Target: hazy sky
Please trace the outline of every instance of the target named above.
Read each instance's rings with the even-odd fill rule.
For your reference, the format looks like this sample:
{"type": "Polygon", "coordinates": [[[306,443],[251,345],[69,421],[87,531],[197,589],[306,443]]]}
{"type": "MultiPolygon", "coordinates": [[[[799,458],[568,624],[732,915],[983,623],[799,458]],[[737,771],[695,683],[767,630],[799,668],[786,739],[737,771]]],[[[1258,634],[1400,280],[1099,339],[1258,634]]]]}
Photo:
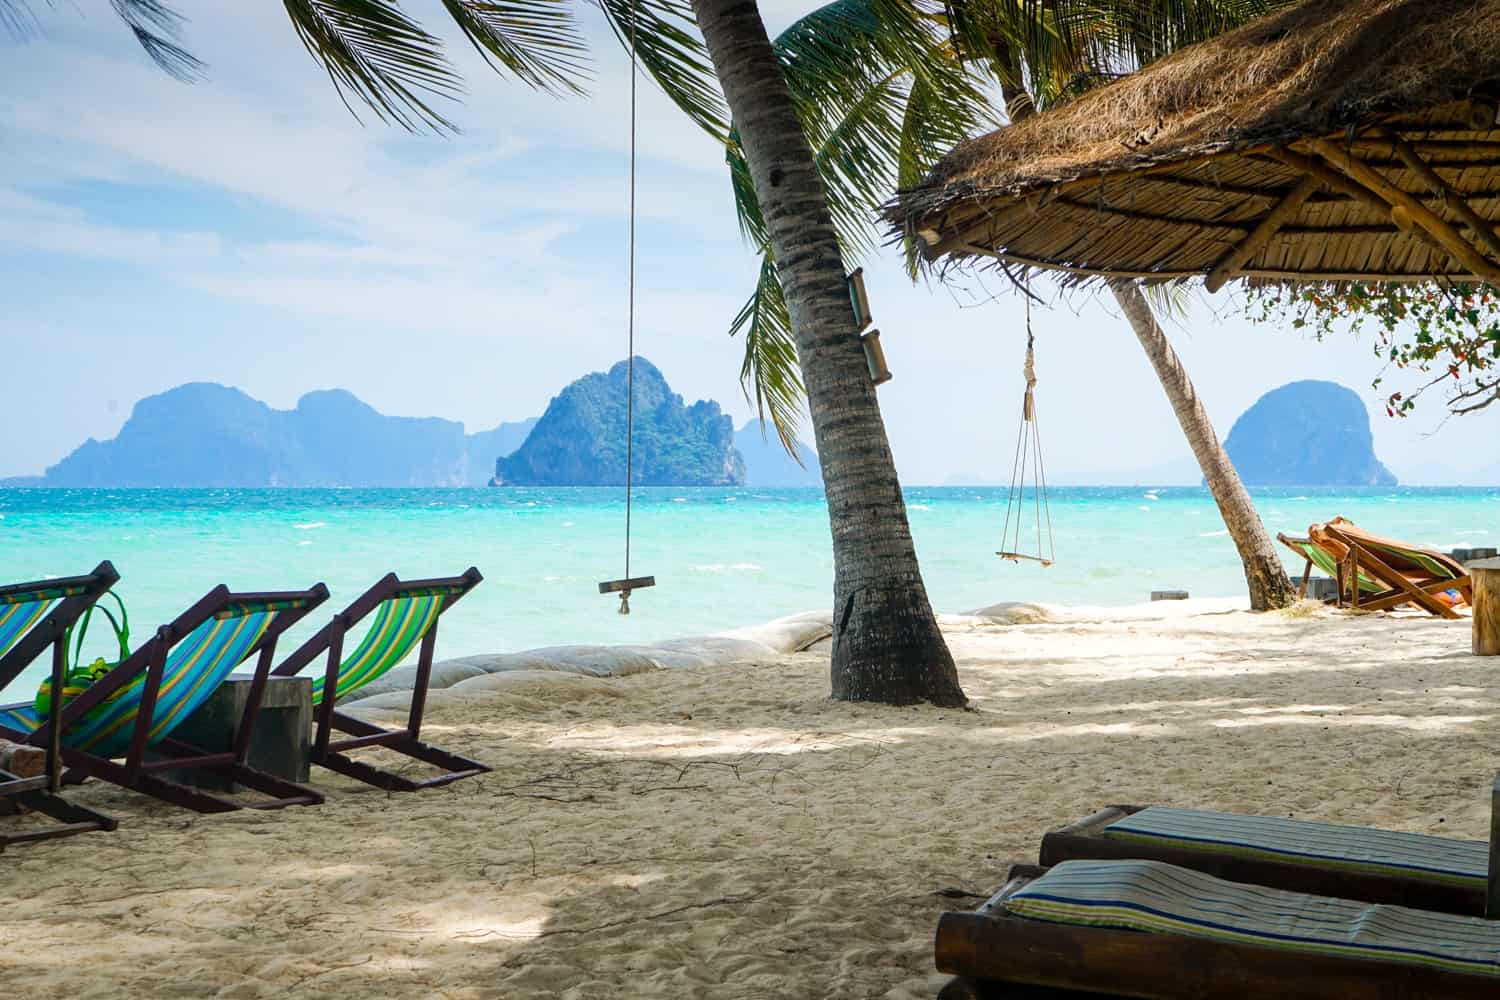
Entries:
{"type": "MultiPolygon", "coordinates": [[[[450,29],[436,0],[414,0],[404,6],[445,37],[470,91],[452,115],[465,130],[459,139],[416,137],[350,116],[295,36],[279,3],[181,1],[187,46],[208,64],[207,80],[184,86],[152,66],[102,0],[70,5],[35,4],[39,31],[25,42],[0,37],[0,405],[11,432],[0,437],[0,476],[38,473],[89,436],[112,437],[137,399],[191,379],[225,382],[282,408],[312,388],[345,387],[388,414],[445,416],[476,430],[538,414],[566,381],[624,357],[627,66],[596,10],[580,3],[596,45],[596,81],[589,99],[546,98],[490,72],[450,29]]],[[[902,477],[909,483],[1007,478],[1021,387],[1022,303],[986,275],[960,289],[909,284],[894,253],[866,263],[871,298],[894,377],[880,396],[902,477]]],[[[742,348],[726,336],[727,322],[751,290],[757,262],[738,237],[721,153],[646,84],[641,115],[638,347],[687,398],[716,398],[739,421],[751,414],[736,380],[742,348]]],[[[1195,481],[1190,455],[1143,353],[1108,299],[1077,291],[1033,316],[1038,333],[1039,404],[1049,470],[1058,482],[1195,481]]],[[[1358,391],[1371,406],[1378,454],[1404,481],[1500,481],[1500,411],[1446,424],[1436,402],[1404,422],[1386,419],[1369,384],[1380,368],[1366,341],[1321,342],[1244,321],[1237,297],[1198,295],[1188,321],[1168,328],[1221,433],[1264,391],[1296,378],[1332,378],[1358,391]]],[[[773,33],[813,5],[775,0],[762,4],[773,33]]]]}

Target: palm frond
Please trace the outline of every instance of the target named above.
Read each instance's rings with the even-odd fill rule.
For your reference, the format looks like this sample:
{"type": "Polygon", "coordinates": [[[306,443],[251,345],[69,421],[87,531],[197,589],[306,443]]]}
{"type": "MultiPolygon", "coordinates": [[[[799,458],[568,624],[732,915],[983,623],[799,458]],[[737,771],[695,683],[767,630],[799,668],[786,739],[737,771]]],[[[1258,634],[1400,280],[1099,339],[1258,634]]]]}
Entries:
{"type": "Polygon", "coordinates": [[[635,51],[641,66],[675,105],[718,142],[726,142],[730,128],[729,115],[719,87],[716,74],[703,43],[697,32],[691,5],[685,0],[592,0],[603,12],[618,40],[629,50],[632,22],[635,26],[635,51]]]}
{"type": "Polygon", "coordinates": [[[827,190],[831,212],[847,255],[860,256],[874,247],[876,209],[903,178],[925,170],[955,142],[995,122],[978,80],[958,62],[935,11],[908,0],[835,0],[793,23],[773,43],[827,190]],[[913,113],[911,103],[914,93],[920,107],[913,113]]]}
{"type": "Polygon", "coordinates": [[[1068,41],[1100,79],[1111,79],[1114,75],[1131,72],[1185,46],[1213,36],[1293,4],[1300,0],[1057,0],[1056,22],[1068,41]]]}
{"type": "Polygon", "coordinates": [[[25,0],[0,0],[0,27],[17,38],[24,38],[30,35],[36,28],[35,16],[25,0]]]}
{"type": "Polygon", "coordinates": [[[157,0],[111,0],[112,7],[131,30],[137,41],[148,55],[162,70],[175,79],[186,82],[201,78],[204,65],[177,43],[183,17],[157,0]]]}
{"type": "Polygon", "coordinates": [[[365,104],[379,119],[412,131],[456,132],[456,126],[427,103],[434,98],[455,99],[462,94],[461,81],[442,52],[442,42],[401,11],[396,0],[284,0],[285,7],[299,36],[309,53],[322,64],[347,108],[358,117],[350,98],[365,104]]]}
{"type": "MultiPolygon", "coordinates": [[[[190,82],[202,76],[204,65],[177,42],[185,19],[169,6],[156,0],[111,0],[111,7],[125,23],[148,56],[164,71],[177,80],[190,82]]],[[[0,0],[0,27],[17,37],[26,38],[38,28],[35,15],[26,0],[0,0]]]]}
{"type": "Polygon", "coordinates": [[[475,48],[493,67],[508,71],[532,87],[551,93],[583,93],[582,80],[588,77],[587,47],[579,31],[569,0],[443,0],[444,7],[475,48]]]}
{"type": "Polygon", "coordinates": [[[763,253],[756,289],[731,323],[730,336],[744,334],[745,353],[740,376],[747,401],[752,401],[763,424],[769,419],[787,453],[801,464],[796,448],[805,393],[788,310],[773,258],[768,251],[763,253]]]}

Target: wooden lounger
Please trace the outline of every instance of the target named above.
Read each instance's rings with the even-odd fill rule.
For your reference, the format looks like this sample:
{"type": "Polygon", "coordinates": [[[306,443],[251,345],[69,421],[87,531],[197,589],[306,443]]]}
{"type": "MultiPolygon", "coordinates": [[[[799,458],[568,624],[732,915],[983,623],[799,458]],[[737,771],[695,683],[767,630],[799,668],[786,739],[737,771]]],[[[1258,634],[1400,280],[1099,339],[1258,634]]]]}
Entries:
{"type": "Polygon", "coordinates": [[[388,791],[417,791],[485,773],[491,769],[480,762],[424,742],[420,738],[440,616],[482,581],[481,573],[474,566],[458,577],[402,581],[393,572],[386,575],[272,671],[277,676],[293,676],[320,657],[326,659],[323,675],[312,679],[315,717],[311,762],[388,791]],[[419,651],[406,726],[390,730],[336,709],[336,702],[387,673],[414,649],[419,651]],[[436,769],[438,773],[418,779],[353,757],[352,751],[375,747],[389,750],[436,769]],[[374,624],[346,658],[344,654],[346,634],[368,616],[374,624]],[[346,734],[345,738],[333,739],[334,732],[346,734]]]}
{"type": "MultiPolygon", "coordinates": [[[[1465,915],[1485,916],[1491,882],[1489,845],[1484,843],[1287,819],[1128,805],[1113,805],[1042,837],[1039,863],[1048,867],[1072,859],[1147,859],[1198,870],[1227,880],[1321,895],[1465,915]]],[[[1492,791],[1494,822],[1500,823],[1500,782],[1492,791]]]]}
{"type": "Polygon", "coordinates": [[[1129,997],[1158,1000],[1241,1000],[1246,997],[1292,1000],[1476,1000],[1500,996],[1500,923],[1477,918],[1413,910],[1240,885],[1154,861],[1071,861],[1052,869],[1017,865],[1000,891],[975,912],[942,914],[934,944],[937,970],[959,976],[938,995],[945,1000],[1129,997]]]}
{"type": "Polygon", "coordinates": [[[1381,537],[1362,530],[1342,517],[1324,524],[1315,524],[1309,528],[1309,539],[1334,558],[1337,564],[1340,595],[1348,594],[1351,606],[1365,611],[1387,610],[1410,602],[1436,616],[1452,619],[1459,617],[1453,609],[1434,595],[1453,589],[1467,602],[1472,602],[1472,583],[1463,566],[1442,553],[1381,537]],[[1374,580],[1387,589],[1367,598],[1353,581],[1374,580]]]}

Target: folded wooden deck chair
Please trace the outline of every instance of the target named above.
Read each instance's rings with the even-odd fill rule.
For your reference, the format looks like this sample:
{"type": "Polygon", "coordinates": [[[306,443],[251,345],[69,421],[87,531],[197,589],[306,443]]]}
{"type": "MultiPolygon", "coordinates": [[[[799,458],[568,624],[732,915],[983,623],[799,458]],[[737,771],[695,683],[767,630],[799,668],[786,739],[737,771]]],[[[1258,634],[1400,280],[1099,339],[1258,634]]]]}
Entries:
{"type": "Polygon", "coordinates": [[[323,676],[314,678],[315,729],[311,758],[314,763],[389,791],[409,791],[441,785],[490,770],[482,763],[421,742],[420,733],[433,660],[439,617],[483,579],[473,566],[459,577],[402,581],[393,572],[380,580],[274,670],[276,675],[293,676],[319,657],[327,657],[323,676]],[[380,677],[403,660],[420,643],[406,728],[389,730],[337,710],[336,702],[380,677]],[[350,751],[371,746],[383,747],[437,768],[442,772],[424,779],[414,779],[348,756],[350,751]],[[373,613],[370,629],[347,657],[343,655],[348,631],[373,613]],[[333,731],[348,734],[350,738],[333,740],[333,731]]]}
{"type": "Polygon", "coordinates": [[[1463,602],[1472,602],[1472,583],[1463,565],[1442,553],[1389,539],[1364,531],[1345,519],[1337,517],[1329,523],[1312,525],[1308,531],[1311,541],[1334,557],[1339,569],[1339,588],[1341,595],[1347,593],[1352,607],[1368,610],[1384,610],[1411,602],[1432,614],[1446,618],[1459,617],[1452,607],[1435,596],[1450,590],[1457,592],[1463,602]],[[1380,593],[1365,599],[1359,587],[1349,587],[1348,580],[1368,577],[1386,588],[1380,593]]]}
{"type": "MultiPolygon", "coordinates": [[[[1496,878],[1492,881],[1490,843],[1291,819],[1150,806],[1115,805],[1042,837],[1039,861],[1045,867],[1076,859],[1149,859],[1202,871],[1228,880],[1356,900],[1468,915],[1500,917],[1500,855],[1496,859],[1496,878]]],[[[1500,832],[1500,781],[1492,788],[1492,824],[1500,832]]]]}
{"type": "MultiPolygon", "coordinates": [[[[89,575],[24,583],[0,587],[0,691],[5,689],[50,646],[53,690],[60,689],[65,671],[69,630],[79,618],[120,579],[111,563],[104,560],[89,575]]],[[[0,831],[0,851],[8,844],[52,838],[94,830],[113,830],[117,824],[113,818],[67,801],[58,794],[63,770],[59,748],[51,741],[44,748],[44,774],[24,777],[0,769],[0,796],[57,822],[52,825],[29,831],[0,831]]],[[[59,706],[54,705],[51,717],[55,723],[59,706]]]]}
{"type": "Polygon", "coordinates": [[[63,707],[56,728],[28,703],[0,708],[0,737],[44,747],[57,731],[68,781],[93,777],[200,812],[223,812],[245,807],[268,808],[322,802],[319,792],[250,768],[246,761],[255,720],[279,635],[327,598],[327,588],[320,584],[305,592],[233,593],[221,584],[168,625],[160,627],[153,638],[63,707]],[[231,751],[209,752],[173,738],[173,730],[208,698],[237,665],[258,653],[255,678],[231,751]],[[207,769],[269,797],[261,801],[240,802],[167,779],[159,772],[184,768],[207,769]]]}
{"type": "MultiPolygon", "coordinates": [[[[1323,571],[1327,576],[1336,580],[1340,579],[1341,573],[1338,561],[1334,556],[1308,538],[1290,536],[1279,532],[1276,539],[1306,561],[1298,589],[1299,600],[1306,596],[1312,570],[1315,566],[1323,571]]],[[[1381,585],[1361,573],[1357,578],[1362,591],[1373,596],[1386,590],[1381,585]]],[[[1341,586],[1340,603],[1343,599],[1341,586]]]]}
{"type": "Polygon", "coordinates": [[[942,914],[934,946],[938,970],[964,977],[944,988],[942,998],[1011,997],[1128,997],[1167,1000],[1238,1000],[1245,998],[1348,1000],[1473,1000],[1500,997],[1500,922],[1239,884],[1157,861],[1068,861],[1049,869],[1018,865],[1005,886],[976,912],[942,914]]]}

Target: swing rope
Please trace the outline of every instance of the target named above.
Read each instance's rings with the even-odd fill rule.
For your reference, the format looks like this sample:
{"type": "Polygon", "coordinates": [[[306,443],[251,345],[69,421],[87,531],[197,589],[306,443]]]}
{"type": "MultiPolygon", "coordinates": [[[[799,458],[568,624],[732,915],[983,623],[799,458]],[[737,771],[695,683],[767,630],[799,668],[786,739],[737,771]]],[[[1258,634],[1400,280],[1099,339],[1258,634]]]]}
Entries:
{"type": "MultiPolygon", "coordinates": [[[[630,71],[630,104],[628,268],[627,347],[627,419],[626,438],[627,450],[625,476],[625,530],[624,579],[630,578],[632,512],[634,359],[636,195],[637,91],[637,59],[636,40],[638,13],[638,1],[632,4],[629,37],[630,71]]],[[[621,595],[621,614],[629,614],[628,590],[621,595]]]]}
{"type": "Polygon", "coordinates": [[[1022,370],[1026,386],[1023,399],[1022,420],[1018,432],[1007,502],[1006,517],[1002,531],[1000,556],[1014,562],[1027,559],[1049,567],[1056,560],[1045,472],[1035,400],[1035,389],[1038,381],[1035,370],[1034,334],[1031,321],[1031,300],[1028,286],[1025,290],[1027,347],[1022,370]],[[1023,526],[1026,480],[1029,470],[1032,480],[1037,545],[1035,556],[1021,552],[1021,534],[1023,526]],[[1014,513],[1014,533],[1011,526],[1014,513]]]}
{"type": "Polygon", "coordinates": [[[628,38],[630,59],[629,120],[630,133],[629,158],[628,294],[627,317],[627,410],[626,428],[624,578],[605,582],[599,584],[600,593],[618,593],[620,600],[618,614],[630,615],[629,597],[634,589],[656,586],[653,576],[631,578],[633,494],[634,392],[634,336],[636,301],[636,231],[638,118],[637,83],[638,66],[637,31],[639,0],[632,0],[628,38]]]}

